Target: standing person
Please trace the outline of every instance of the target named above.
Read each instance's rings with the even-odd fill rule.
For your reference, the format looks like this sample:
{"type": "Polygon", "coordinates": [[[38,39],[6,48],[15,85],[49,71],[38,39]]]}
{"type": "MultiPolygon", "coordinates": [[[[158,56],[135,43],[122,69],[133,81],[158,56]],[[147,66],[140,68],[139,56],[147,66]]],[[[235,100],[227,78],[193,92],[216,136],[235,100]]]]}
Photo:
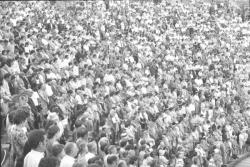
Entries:
{"type": "Polygon", "coordinates": [[[27,127],[26,129],[27,121],[27,113],[23,111],[19,110],[15,111],[12,112],[16,112],[14,114],[13,122],[14,124],[9,129],[9,134],[12,148],[11,146],[10,160],[11,162],[10,166],[15,166],[16,162],[16,160],[20,158],[22,155],[24,146],[27,140],[28,139],[26,134],[27,132],[27,127]]]}
{"type": "Polygon", "coordinates": [[[95,142],[91,142],[87,144],[88,150],[88,152],[85,156],[86,161],[88,162],[88,160],[96,156],[97,154],[97,146],[95,142]]]}
{"type": "Polygon", "coordinates": [[[76,143],[70,142],[69,142],[65,145],[64,150],[66,155],[62,158],[60,165],[60,167],[72,167],[75,162],[75,157],[77,156],[78,152],[79,151],[77,146],[76,143]]]}
{"type": "Polygon", "coordinates": [[[65,155],[64,149],[64,145],[60,144],[54,144],[52,147],[52,155],[58,159],[60,162],[62,159],[65,155]]]}
{"type": "Polygon", "coordinates": [[[44,156],[45,151],[46,149],[45,132],[42,130],[34,130],[30,132],[28,141],[31,148],[31,151],[26,155],[24,159],[24,163],[23,167],[38,167],[40,161],[44,156]]]}
{"type": "Polygon", "coordinates": [[[51,125],[48,130],[47,135],[47,139],[46,150],[47,156],[51,156],[52,154],[53,145],[55,144],[59,144],[58,140],[59,140],[61,136],[60,136],[59,132],[60,130],[58,126],[56,125],[51,125]]]}

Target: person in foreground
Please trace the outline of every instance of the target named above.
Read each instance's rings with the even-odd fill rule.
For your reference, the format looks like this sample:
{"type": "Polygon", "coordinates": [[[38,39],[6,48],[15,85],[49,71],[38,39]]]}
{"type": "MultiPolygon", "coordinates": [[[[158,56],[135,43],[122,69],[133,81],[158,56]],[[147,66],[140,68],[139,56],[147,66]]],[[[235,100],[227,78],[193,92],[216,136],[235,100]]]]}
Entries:
{"type": "Polygon", "coordinates": [[[24,163],[23,167],[38,167],[40,160],[44,157],[44,153],[46,149],[45,134],[46,133],[42,130],[35,130],[31,131],[28,138],[30,139],[28,140],[31,148],[31,151],[26,155],[24,159],[24,163]]]}
{"type": "Polygon", "coordinates": [[[72,167],[75,162],[75,158],[77,155],[79,150],[78,149],[78,148],[76,144],[72,142],[68,142],[65,146],[64,150],[66,155],[62,158],[60,165],[60,167],[72,167]]]}

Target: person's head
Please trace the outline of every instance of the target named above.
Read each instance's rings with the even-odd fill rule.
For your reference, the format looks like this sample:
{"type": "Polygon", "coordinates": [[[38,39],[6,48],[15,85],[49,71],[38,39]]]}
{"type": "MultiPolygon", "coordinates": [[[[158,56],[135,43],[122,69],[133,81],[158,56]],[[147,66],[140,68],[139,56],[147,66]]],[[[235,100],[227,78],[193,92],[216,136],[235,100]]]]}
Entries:
{"type": "Polygon", "coordinates": [[[115,146],[114,145],[110,145],[108,148],[108,153],[111,154],[117,154],[117,150],[115,146]]]}
{"type": "Polygon", "coordinates": [[[76,157],[76,155],[77,155],[79,150],[76,144],[77,143],[69,142],[67,143],[66,144],[64,148],[65,154],[72,157],[76,157]]]}
{"type": "Polygon", "coordinates": [[[119,164],[118,162],[118,167],[127,167],[127,165],[126,161],[122,160],[120,160],[119,164]]]}
{"type": "Polygon", "coordinates": [[[19,110],[14,113],[13,122],[15,125],[24,125],[26,122],[28,116],[26,112],[22,110],[19,110]]]}
{"type": "Polygon", "coordinates": [[[136,156],[132,156],[134,157],[130,157],[129,160],[129,164],[134,165],[136,164],[137,158],[136,156]]]}
{"type": "Polygon", "coordinates": [[[120,143],[120,147],[125,147],[127,144],[127,140],[122,140],[120,143]]]}
{"type": "Polygon", "coordinates": [[[48,130],[47,133],[47,138],[50,139],[56,139],[54,140],[60,139],[61,136],[60,136],[59,132],[60,130],[58,126],[56,125],[51,125],[48,130]]]}
{"type": "Polygon", "coordinates": [[[28,138],[29,144],[31,148],[32,149],[42,152],[44,152],[46,148],[45,133],[45,131],[40,129],[35,129],[37,130],[33,130],[29,133],[28,138]]]}
{"type": "Polygon", "coordinates": [[[4,75],[3,78],[8,81],[10,80],[11,76],[11,75],[12,74],[8,73],[4,75]]]}
{"type": "Polygon", "coordinates": [[[77,132],[77,138],[81,138],[86,139],[88,138],[88,131],[86,127],[82,127],[82,126],[78,128],[76,134],[77,132]]]}
{"type": "Polygon", "coordinates": [[[79,149],[79,153],[82,154],[89,152],[88,151],[88,149],[86,141],[82,140],[78,140],[77,143],[76,143],[79,149]]]}
{"type": "Polygon", "coordinates": [[[39,163],[38,167],[59,167],[60,163],[60,161],[55,157],[45,157],[41,159],[39,163]]]}
{"type": "Polygon", "coordinates": [[[115,155],[111,155],[107,157],[107,163],[108,165],[113,167],[117,166],[118,162],[118,157],[115,155]]]}
{"type": "Polygon", "coordinates": [[[60,160],[64,157],[65,154],[64,149],[64,145],[60,144],[54,144],[52,147],[52,155],[56,157],[60,160]]]}
{"type": "Polygon", "coordinates": [[[90,142],[89,144],[88,142],[87,148],[88,146],[88,151],[94,154],[97,154],[97,144],[94,142],[90,142]]]}

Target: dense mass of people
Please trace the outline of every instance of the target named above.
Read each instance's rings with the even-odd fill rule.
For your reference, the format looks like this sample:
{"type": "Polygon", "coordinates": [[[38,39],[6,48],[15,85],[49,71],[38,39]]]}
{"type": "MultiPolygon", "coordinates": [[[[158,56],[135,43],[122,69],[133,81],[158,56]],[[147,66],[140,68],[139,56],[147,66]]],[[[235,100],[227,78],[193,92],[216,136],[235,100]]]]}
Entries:
{"type": "Polygon", "coordinates": [[[163,1],[156,5],[149,2],[122,3],[116,2],[110,3],[108,7],[102,2],[74,2],[74,6],[62,9],[46,1],[34,1],[16,2],[2,2],[0,10],[0,60],[1,64],[0,77],[1,107],[2,133],[7,132],[11,147],[9,166],[22,167],[107,167],[222,167],[240,155],[250,151],[250,105],[249,101],[250,71],[250,23],[242,21],[241,16],[231,7],[224,4],[191,3],[183,5],[182,3],[170,4],[163,1]]]}

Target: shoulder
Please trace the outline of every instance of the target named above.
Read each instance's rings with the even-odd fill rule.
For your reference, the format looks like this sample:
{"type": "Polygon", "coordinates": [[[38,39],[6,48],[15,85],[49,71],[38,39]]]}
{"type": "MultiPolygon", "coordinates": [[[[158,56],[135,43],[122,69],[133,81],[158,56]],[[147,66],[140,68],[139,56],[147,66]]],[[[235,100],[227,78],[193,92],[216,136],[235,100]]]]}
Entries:
{"type": "Polygon", "coordinates": [[[30,158],[30,157],[32,154],[30,151],[24,158],[24,162],[27,162],[30,158]]]}

